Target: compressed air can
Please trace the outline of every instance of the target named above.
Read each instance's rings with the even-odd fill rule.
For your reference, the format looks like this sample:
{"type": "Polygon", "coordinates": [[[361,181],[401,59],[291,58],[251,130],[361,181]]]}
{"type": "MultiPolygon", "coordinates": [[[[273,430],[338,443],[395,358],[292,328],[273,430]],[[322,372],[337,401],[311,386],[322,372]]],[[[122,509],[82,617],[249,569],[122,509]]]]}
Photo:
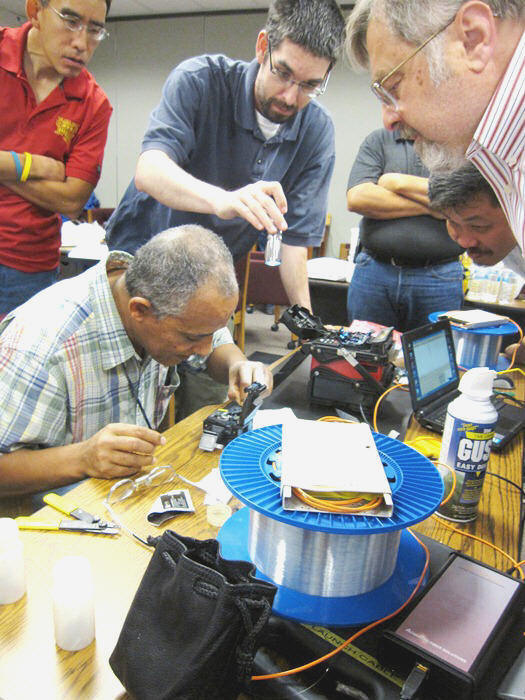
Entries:
{"type": "MultiPolygon", "coordinates": [[[[445,505],[439,508],[438,515],[447,519],[459,522],[467,522],[476,519],[483,484],[488,463],[498,414],[491,401],[493,383],[496,372],[486,367],[479,367],[468,370],[462,377],[459,384],[460,395],[448,405],[439,461],[452,468],[456,476],[456,485],[452,496],[445,505]]],[[[452,473],[441,466],[445,484],[445,493],[449,494],[453,481],[452,473]]]]}

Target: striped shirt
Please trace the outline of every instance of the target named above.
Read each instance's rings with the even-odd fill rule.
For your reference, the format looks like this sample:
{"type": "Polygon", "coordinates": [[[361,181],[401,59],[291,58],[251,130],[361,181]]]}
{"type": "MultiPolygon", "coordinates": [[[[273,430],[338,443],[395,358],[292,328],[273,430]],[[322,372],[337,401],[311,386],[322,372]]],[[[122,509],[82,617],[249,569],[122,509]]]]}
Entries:
{"type": "Polygon", "coordinates": [[[505,73],[486,110],[477,128],[466,155],[476,166],[495,191],[521,249],[525,252],[525,156],[524,152],[525,140],[525,34],[524,32],[505,73]]]}
{"type": "MultiPolygon", "coordinates": [[[[20,448],[44,448],[69,444],[86,440],[108,424],[117,422],[146,426],[138,404],[130,389],[126,373],[153,427],[160,425],[171,396],[179,385],[179,378],[175,367],[164,367],[150,357],[141,358],[135,350],[124,328],[109,285],[107,272],[125,267],[133,257],[126,253],[112,252],[107,259],[78,276],[58,283],[44,290],[6,316],[0,327],[0,450],[4,453],[20,448]]],[[[232,342],[228,329],[220,329],[213,336],[213,347],[232,342]]]]}

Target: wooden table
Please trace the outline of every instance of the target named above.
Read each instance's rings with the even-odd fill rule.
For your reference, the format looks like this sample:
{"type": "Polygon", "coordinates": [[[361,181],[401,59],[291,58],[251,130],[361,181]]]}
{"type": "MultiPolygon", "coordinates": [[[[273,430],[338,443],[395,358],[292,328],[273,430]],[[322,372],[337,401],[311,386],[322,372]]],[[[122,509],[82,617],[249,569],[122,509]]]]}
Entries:
{"type": "MultiPolygon", "coordinates": [[[[35,697],[41,700],[119,700],[128,697],[107,663],[151,553],[124,534],[116,537],[84,534],[23,531],[27,574],[27,595],[17,603],[0,607],[0,698],[7,700],[24,700],[35,697]],[[91,560],[96,592],[96,641],[85,649],[75,653],[59,650],[54,643],[51,597],[51,571],[55,561],[67,554],[83,554],[91,560]]],[[[517,557],[519,532],[520,498],[516,488],[487,476],[477,521],[460,528],[484,536],[517,557]]],[[[197,447],[202,428],[202,420],[211,411],[208,406],[167,431],[168,443],[157,451],[157,464],[170,464],[183,475],[194,481],[200,479],[218,463],[219,453],[204,453],[197,447]]],[[[145,518],[149,505],[166,487],[161,486],[136,495],[115,507],[124,523],[142,535],[158,534],[160,529],[148,524],[145,518]]],[[[493,565],[507,570],[509,564],[502,556],[445,530],[431,518],[420,525],[417,529],[493,565]]],[[[215,536],[218,530],[207,524],[202,503],[203,493],[188,485],[197,511],[192,515],[180,515],[165,526],[181,533],[202,538],[215,536]]],[[[71,503],[105,517],[102,501],[110,485],[108,481],[89,479],[77,487],[67,496],[71,503]]],[[[492,455],[489,468],[521,484],[521,459],[524,440],[520,436],[502,456],[492,455]]],[[[58,522],[60,515],[46,506],[38,515],[58,522]]],[[[410,427],[408,438],[424,432],[418,425],[410,427]]],[[[516,381],[523,398],[523,381],[516,381]]],[[[173,482],[175,488],[187,487],[182,482],[173,482]]]]}

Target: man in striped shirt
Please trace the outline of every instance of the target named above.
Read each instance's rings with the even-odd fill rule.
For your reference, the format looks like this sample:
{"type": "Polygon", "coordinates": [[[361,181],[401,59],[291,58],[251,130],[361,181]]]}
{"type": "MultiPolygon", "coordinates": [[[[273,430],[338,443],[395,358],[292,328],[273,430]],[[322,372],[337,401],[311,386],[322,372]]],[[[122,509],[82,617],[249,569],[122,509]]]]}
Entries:
{"type": "Polygon", "coordinates": [[[238,288],[230,252],[220,238],[201,226],[185,225],[159,233],[133,255],[115,251],[104,261],[82,274],[49,287],[7,315],[0,325],[0,490],[5,495],[29,493],[68,484],[89,476],[100,478],[127,477],[154,462],[153,450],[164,441],[158,429],[171,396],[178,387],[177,365],[195,354],[207,358],[207,369],[214,379],[229,385],[229,397],[240,401],[246,387],[256,380],[272,388],[271,372],[261,363],[249,362],[233,343],[226,325],[238,301],[238,288]]]}
{"type": "Polygon", "coordinates": [[[473,162],[493,188],[523,253],[525,232],[524,113],[525,81],[523,77],[525,65],[525,3],[521,0],[358,0],[349,18],[347,28],[347,51],[354,66],[369,66],[373,77],[372,90],[381,101],[384,126],[389,129],[403,129],[415,142],[415,149],[430,170],[450,171],[460,167],[467,159],[473,162]]]}

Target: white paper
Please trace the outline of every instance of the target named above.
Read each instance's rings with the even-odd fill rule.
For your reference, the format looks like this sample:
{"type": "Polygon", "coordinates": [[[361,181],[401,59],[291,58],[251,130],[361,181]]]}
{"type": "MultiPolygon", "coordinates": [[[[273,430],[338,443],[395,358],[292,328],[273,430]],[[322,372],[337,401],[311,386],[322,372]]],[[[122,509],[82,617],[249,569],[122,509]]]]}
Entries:
{"type": "Polygon", "coordinates": [[[219,468],[215,468],[202,479],[195,484],[207,493],[204,499],[204,505],[210,505],[219,502],[227,504],[231,499],[233,495],[226,486],[220,474],[219,468]]]}
{"type": "Polygon", "coordinates": [[[288,422],[296,420],[296,416],[290,408],[285,407],[280,409],[259,409],[256,413],[253,420],[253,429],[274,425],[284,424],[288,422]]]}
{"type": "Polygon", "coordinates": [[[308,278],[322,279],[332,281],[348,281],[351,277],[353,267],[352,263],[347,260],[341,260],[337,258],[327,257],[322,257],[318,258],[313,258],[307,261],[308,278]]]}
{"type": "Polygon", "coordinates": [[[381,493],[390,493],[390,487],[370,429],[366,424],[351,424],[336,422],[324,422],[297,419],[283,427],[282,460],[282,487],[287,486],[313,490],[326,491],[336,490],[381,493]]]}

